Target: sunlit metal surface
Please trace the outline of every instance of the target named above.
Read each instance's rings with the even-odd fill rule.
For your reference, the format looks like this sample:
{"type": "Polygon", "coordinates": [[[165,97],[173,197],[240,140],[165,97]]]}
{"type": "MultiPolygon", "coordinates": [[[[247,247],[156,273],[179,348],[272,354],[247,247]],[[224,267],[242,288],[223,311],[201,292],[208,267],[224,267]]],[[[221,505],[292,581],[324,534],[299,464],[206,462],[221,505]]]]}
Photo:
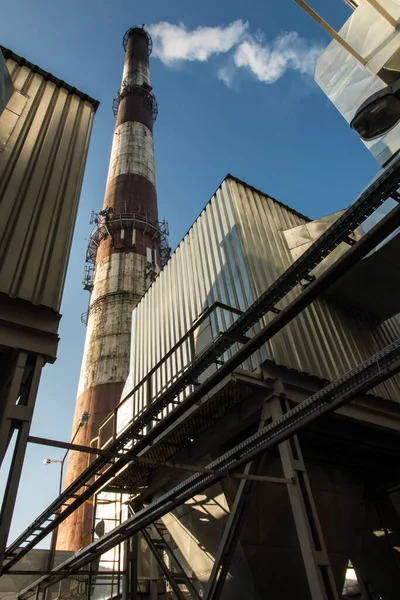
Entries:
{"type": "MultiPolygon", "coordinates": [[[[131,390],[186,332],[205,308],[217,300],[245,311],[293,261],[283,231],[294,227],[315,229],[318,225],[310,223],[303,217],[232,177],[227,177],[176,250],[161,273],[133,313],[132,328],[131,368],[123,396],[131,390]]],[[[399,321],[395,319],[382,324],[377,331],[375,323],[368,317],[320,299],[271,340],[245,364],[250,371],[267,359],[294,369],[331,380],[367,357],[367,348],[384,340],[388,342],[400,331],[399,321]]],[[[190,355],[189,341],[164,363],[154,376],[152,385],[154,394],[163,389],[188,363],[190,355]]],[[[130,419],[147,404],[145,390],[141,389],[121,406],[122,413],[117,427],[120,431],[130,419]]],[[[229,327],[235,319],[235,315],[225,310],[217,310],[210,317],[210,327],[213,336],[229,327]]],[[[395,399],[399,397],[397,383],[390,381],[379,387],[379,394],[387,398],[395,399]]],[[[297,293],[292,291],[282,303],[284,307],[297,293]]],[[[327,216],[325,228],[335,219],[327,216]]],[[[237,345],[226,354],[225,360],[235,349],[237,345]]],[[[264,317],[264,323],[271,318],[264,317]]]]}
{"type": "Polygon", "coordinates": [[[6,49],[2,49],[16,90],[0,118],[0,200],[2,211],[0,226],[0,290],[14,298],[18,298],[59,311],[62,292],[84,170],[93,118],[98,102],[6,49]]]}
{"type": "MultiPolygon", "coordinates": [[[[398,79],[400,67],[400,30],[395,28],[368,2],[362,2],[354,11],[338,33],[363,57],[367,59],[366,66],[362,65],[335,40],[330,43],[317,62],[315,80],[346,120],[350,123],[361,104],[374,93],[381,90],[398,79]]],[[[400,148],[400,125],[398,125],[380,138],[364,143],[381,165],[385,164],[400,148]]],[[[400,19],[400,0],[393,0],[381,3],[395,20],[400,19]]]]}

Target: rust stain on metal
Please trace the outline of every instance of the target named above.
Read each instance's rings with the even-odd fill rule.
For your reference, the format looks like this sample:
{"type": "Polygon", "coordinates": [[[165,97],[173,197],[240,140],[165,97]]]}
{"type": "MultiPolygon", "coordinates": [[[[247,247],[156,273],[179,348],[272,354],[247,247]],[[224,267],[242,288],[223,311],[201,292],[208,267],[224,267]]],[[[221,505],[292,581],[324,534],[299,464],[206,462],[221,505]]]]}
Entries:
{"type": "MultiPolygon", "coordinates": [[[[101,238],[97,248],[92,292],[88,314],[86,339],[73,427],[74,435],[81,413],[87,411],[90,415],[89,425],[79,431],[79,443],[89,445],[97,434],[100,423],[117,405],[129,371],[131,327],[131,313],[150,285],[159,269],[160,256],[158,238],[154,234],[158,219],[153,142],[154,97],[151,91],[149,73],[149,35],[141,28],[133,28],[125,35],[126,53],[122,84],[118,97],[119,103],[103,208],[112,224],[112,230],[101,238]],[[140,220],[146,224],[139,226],[140,220]]],[[[77,550],[91,541],[92,510],[90,504],[85,504],[61,525],[57,543],[60,549],[77,550]]],[[[90,457],[73,452],[69,458],[66,485],[73,481],[87,466],[90,457]]]]}

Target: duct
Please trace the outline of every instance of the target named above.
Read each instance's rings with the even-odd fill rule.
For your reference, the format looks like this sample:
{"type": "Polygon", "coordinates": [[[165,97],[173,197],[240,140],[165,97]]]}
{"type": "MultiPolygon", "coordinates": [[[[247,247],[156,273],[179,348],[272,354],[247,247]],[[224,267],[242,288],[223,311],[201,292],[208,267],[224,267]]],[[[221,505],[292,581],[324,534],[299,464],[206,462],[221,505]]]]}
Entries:
{"type": "MultiPolygon", "coordinates": [[[[369,2],[363,1],[354,11],[339,32],[343,39],[351,45],[367,61],[364,67],[334,39],[318,59],[314,79],[349,124],[360,105],[375,92],[379,91],[397,79],[400,74],[400,29],[395,29],[369,2]]],[[[382,137],[370,142],[363,142],[380,164],[384,165],[400,149],[400,126],[398,125],[382,137]]],[[[400,0],[379,0],[382,7],[398,21],[400,15],[400,0]]]]}
{"type": "MultiPolygon", "coordinates": [[[[325,296],[341,303],[372,314],[383,321],[398,314],[400,303],[400,262],[399,258],[400,236],[400,229],[396,229],[384,240],[379,244],[358,264],[327,291],[325,296]]],[[[284,234],[287,245],[294,261],[303,254],[312,244],[344,211],[335,213],[285,231],[284,234]]],[[[349,242],[358,240],[368,232],[392,210],[398,203],[389,198],[373,212],[357,229],[349,238],[349,242]]],[[[317,277],[346,252],[346,246],[342,244],[334,249],[312,272],[317,277]]]]}

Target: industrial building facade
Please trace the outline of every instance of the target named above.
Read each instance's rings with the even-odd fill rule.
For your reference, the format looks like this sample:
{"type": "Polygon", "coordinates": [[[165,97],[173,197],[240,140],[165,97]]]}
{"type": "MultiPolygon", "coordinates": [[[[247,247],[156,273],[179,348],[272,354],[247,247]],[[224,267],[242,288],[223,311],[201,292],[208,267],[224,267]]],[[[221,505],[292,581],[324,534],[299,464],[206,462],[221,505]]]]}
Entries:
{"type": "Polygon", "coordinates": [[[265,597],[307,600],[338,600],[348,596],[343,587],[350,560],[358,577],[357,593],[362,600],[397,600],[400,593],[400,506],[398,473],[400,422],[400,329],[397,298],[400,281],[398,265],[400,210],[397,191],[400,184],[400,158],[381,174],[347,210],[314,221],[228,174],[164,267],[162,257],[163,228],[158,224],[152,132],[157,107],[149,81],[148,58],[153,43],[143,27],[133,27],[124,35],[125,62],[121,89],[113,104],[117,119],[103,209],[96,218],[87,253],[89,266],[84,284],[91,293],[86,340],[73,431],[75,444],[46,440],[72,451],[66,489],[7,549],[2,571],[7,574],[39,542],[60,526],[59,546],[76,552],[23,590],[18,597],[24,600],[50,587],[52,596],[100,599],[193,600],[260,600],[265,597]],[[91,426],[79,432],[80,412],[91,412],[91,426]],[[66,576],[76,582],[75,591],[57,585],[66,576]]]}
{"type": "MultiPolygon", "coordinates": [[[[162,272],[133,312],[131,344],[131,368],[122,398],[138,385],[145,377],[180,340],[204,312],[216,302],[224,303],[228,308],[217,307],[208,318],[209,327],[195,332],[194,353],[198,355],[204,345],[228,329],[238,317],[237,311],[245,311],[294,261],[287,239],[287,232],[309,223],[309,219],[229,175],[224,181],[179,245],[162,272]]],[[[400,335],[400,320],[397,316],[381,323],[371,314],[361,312],[328,299],[320,299],[264,346],[245,366],[250,372],[266,361],[331,382],[400,335]]],[[[154,397],[185,369],[192,358],[189,338],[153,373],[151,386],[154,397]]],[[[118,408],[117,431],[121,430],[147,405],[146,389],[140,389],[118,408]]],[[[375,390],[377,396],[398,402],[400,397],[400,381],[392,379],[375,390]]],[[[282,308],[292,300],[296,291],[282,302],[282,308]]],[[[272,315],[259,324],[265,325],[272,315]]],[[[231,354],[237,350],[237,346],[231,349],[231,354]]],[[[298,244],[302,241],[298,233],[298,244]]]]}
{"type": "MultiPolygon", "coordinates": [[[[325,225],[312,221],[232,176],[227,176],[132,314],[131,369],[119,405],[100,427],[98,445],[104,448],[135,423],[152,402],[156,402],[215,341],[222,336],[294,262],[293,248],[308,242],[297,233],[302,226],[322,233],[339,215],[326,219],[325,225]]],[[[313,303],[268,342],[214,392],[213,412],[179,418],[140,455],[155,460],[202,464],[257,426],[261,414],[260,391],[250,385],[251,378],[281,383],[283,396],[291,404],[343,375],[381,349],[399,339],[400,320],[398,316],[383,321],[378,316],[352,307],[350,296],[347,307],[326,295],[313,303]]],[[[367,537],[370,526],[380,530],[368,500],[368,489],[385,465],[383,446],[374,454],[372,447],[382,445],[382,424],[391,443],[395,443],[400,427],[400,377],[392,377],[352,403],[352,410],[343,409],[339,418],[301,436],[297,450],[308,478],[311,496],[326,545],[325,555],[338,595],[342,590],[349,559],[372,587],[392,598],[390,589],[399,590],[397,576],[386,588],[370,564],[384,551],[367,537]],[[348,436],[353,437],[352,458],[342,463],[348,436]],[[377,464],[360,465],[362,452],[377,464]],[[368,451],[360,449],[370,444],[368,451]]],[[[309,598],[309,584],[305,576],[286,490],[281,486],[266,482],[258,484],[244,517],[243,533],[230,563],[229,573],[221,599],[258,598],[269,592],[276,596],[309,598]],[[290,577],[284,577],[285,565],[290,565],[290,577]],[[261,565],[271,565],[265,572],[261,565]]],[[[164,533],[200,597],[205,593],[237,489],[233,481],[227,480],[194,497],[177,510],[166,515],[141,543],[138,567],[138,589],[151,594],[144,582],[150,580],[158,590],[159,571],[152,569],[148,554],[152,536],[164,533]]],[[[96,514],[94,540],[115,528],[118,514],[110,515],[110,505],[132,498],[134,503],[154,501],[181,479],[163,466],[146,476],[140,467],[129,464],[119,472],[105,493],[100,494],[96,514]]],[[[247,342],[232,343],[230,349],[173,400],[149,427],[154,427],[186,398],[247,342]]],[[[256,473],[267,478],[282,476],[280,460],[274,452],[266,454],[256,473]]],[[[393,545],[400,534],[392,502],[382,509],[393,533],[393,545]]],[[[121,563],[122,557],[113,550],[102,557],[101,568],[105,573],[121,563]]],[[[312,277],[275,306],[281,311],[312,281],[312,277]]],[[[253,328],[252,337],[273,319],[274,312],[253,328]]],[[[380,561],[381,578],[393,577],[393,564],[389,559],[386,574],[380,561]]],[[[354,242],[365,235],[362,226],[351,236],[354,242]]],[[[341,256],[337,249],[325,261],[334,262],[341,256]]],[[[323,272],[324,260],[315,272],[323,272]]]]}
{"type": "Polygon", "coordinates": [[[2,393],[0,412],[0,465],[10,444],[15,441],[13,460],[2,505],[0,521],[0,557],[4,552],[22,468],[42,367],[56,360],[61,301],[94,116],[99,102],[10,50],[0,46],[6,66],[12,89],[0,116],[0,203],[2,216],[0,226],[0,385],[2,393]]]}

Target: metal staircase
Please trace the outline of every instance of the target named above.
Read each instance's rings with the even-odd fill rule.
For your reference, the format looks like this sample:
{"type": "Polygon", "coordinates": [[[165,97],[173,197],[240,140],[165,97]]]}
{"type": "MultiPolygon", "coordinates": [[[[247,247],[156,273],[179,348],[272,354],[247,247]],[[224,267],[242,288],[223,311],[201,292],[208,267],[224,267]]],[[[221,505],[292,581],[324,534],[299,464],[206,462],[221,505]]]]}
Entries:
{"type": "MultiPolygon", "coordinates": [[[[395,194],[400,185],[400,158],[398,158],[364,191],[353,205],[284,273],[260,297],[246,312],[239,316],[233,325],[188,365],[185,372],[143,410],[120,436],[108,445],[106,450],[99,450],[99,455],[79,477],[54,501],[39,516],[6,550],[2,572],[6,573],[32,548],[49,534],[70,514],[87,499],[110,482],[117,472],[127,463],[139,456],[170,424],[202,398],[220,380],[253,352],[267,338],[256,335],[226,364],[182,401],[177,400],[181,391],[192,385],[205,370],[243,335],[269,311],[278,315],[264,330],[271,336],[281,329],[296,314],[293,308],[291,315],[276,306],[291,290],[311,273],[315,266],[340,243],[345,241],[350,233],[391,195],[395,194]],[[164,408],[173,404],[175,408],[164,417],[164,408]]],[[[75,570],[90,562],[89,551],[99,556],[108,546],[110,540],[106,537],[96,542],[96,547],[77,553],[67,566],[75,570]]],[[[143,515],[120,527],[113,538],[120,540],[130,535],[143,515]],[[128,531],[122,534],[125,527],[128,531]]],[[[180,486],[190,488],[198,476],[194,476],[180,486]]],[[[235,468],[244,462],[244,458],[231,461],[235,468]]],[[[248,448],[247,461],[251,459],[255,449],[248,448]]],[[[211,475],[201,475],[205,479],[212,479],[211,475]]],[[[390,348],[386,351],[396,353],[397,349],[390,348]]],[[[314,396],[310,401],[311,405],[317,400],[314,396]]],[[[171,499],[170,504],[177,502],[178,498],[171,499]]],[[[277,422],[274,428],[285,424],[277,422]]],[[[58,579],[56,574],[48,579],[58,579]]],[[[301,418],[297,413],[293,418],[301,418]]],[[[129,395],[141,386],[142,382],[129,395]]]]}
{"type": "Polygon", "coordinates": [[[205,595],[205,590],[197,578],[188,576],[173,550],[173,540],[166,526],[159,520],[143,529],[142,534],[155,558],[158,565],[169,584],[177,600],[201,600],[205,595]]]}

